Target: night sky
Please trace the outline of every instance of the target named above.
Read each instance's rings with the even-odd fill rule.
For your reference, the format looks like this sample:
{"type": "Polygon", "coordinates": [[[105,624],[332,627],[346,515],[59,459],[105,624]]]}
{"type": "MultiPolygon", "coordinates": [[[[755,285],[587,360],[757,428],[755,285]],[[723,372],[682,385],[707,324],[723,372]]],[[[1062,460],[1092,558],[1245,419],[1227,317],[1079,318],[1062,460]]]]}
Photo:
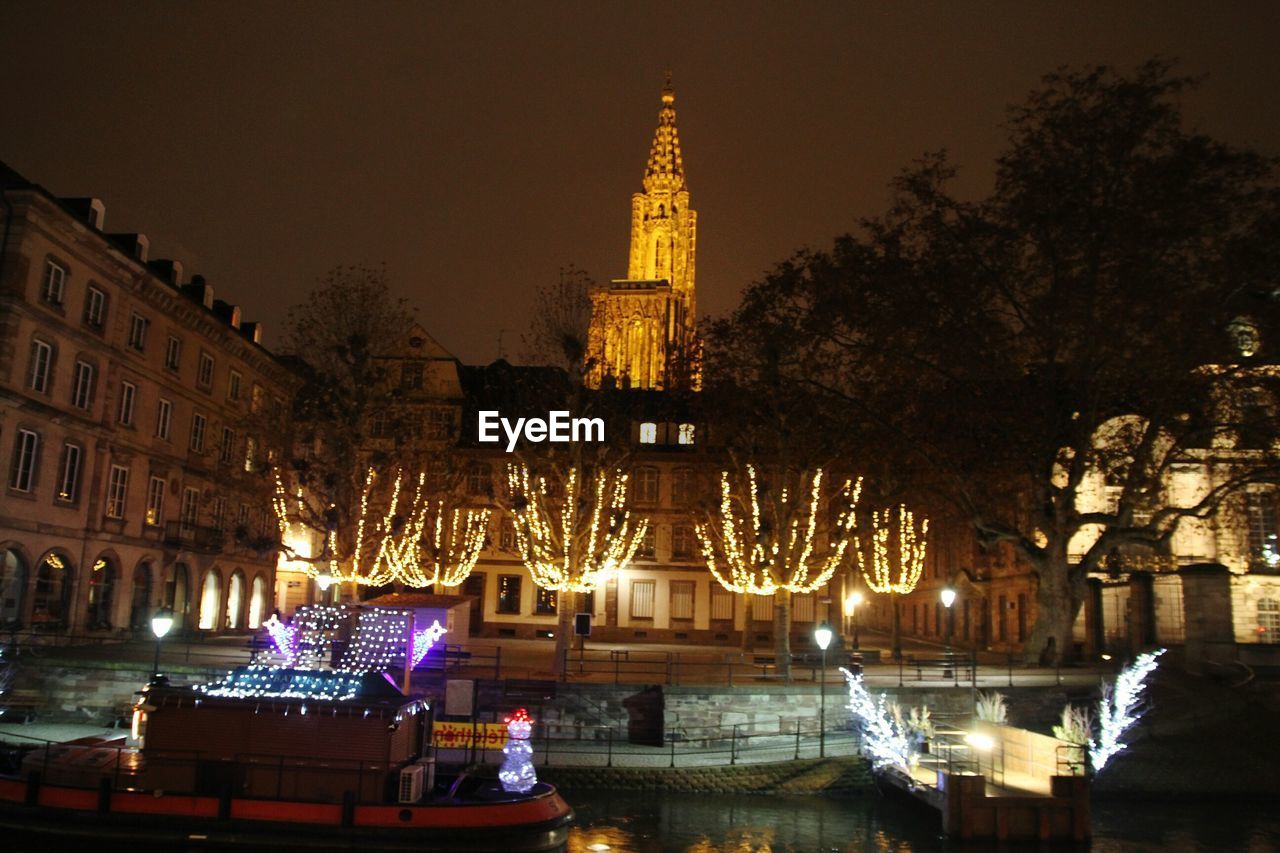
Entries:
{"type": "Polygon", "coordinates": [[[1253,3],[622,3],[70,3],[1,1],[0,60],[5,92],[0,120],[0,160],[60,196],[96,195],[107,204],[107,230],[148,233],[152,257],[175,257],[267,327],[267,344],[277,341],[286,313],[333,264],[386,262],[396,288],[419,306],[419,318],[444,346],[469,363],[492,361],[503,329],[508,356],[518,356],[534,287],[571,262],[602,281],[626,275],[630,196],[639,189],[665,69],[671,68],[691,203],[699,216],[698,288],[700,314],[730,309],[741,289],[800,246],[821,246],[886,205],[888,179],[922,152],[945,147],[962,168],[961,187],[968,195],[984,192],[1001,143],[1003,114],[1055,66],[1104,62],[1128,68],[1155,54],[1181,58],[1183,71],[1209,76],[1184,105],[1192,124],[1221,139],[1280,155],[1280,3],[1253,3]]]}

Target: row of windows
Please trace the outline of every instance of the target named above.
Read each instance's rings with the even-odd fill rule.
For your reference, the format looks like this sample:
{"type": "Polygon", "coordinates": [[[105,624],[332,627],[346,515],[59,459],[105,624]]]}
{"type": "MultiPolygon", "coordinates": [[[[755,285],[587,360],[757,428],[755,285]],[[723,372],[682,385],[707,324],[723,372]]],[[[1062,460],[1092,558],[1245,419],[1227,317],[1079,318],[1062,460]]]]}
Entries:
{"type": "MultiPolygon", "coordinates": [[[[632,471],[630,481],[630,495],[634,503],[641,505],[658,505],[661,499],[662,476],[659,468],[652,466],[639,466],[632,471]]],[[[674,469],[671,473],[670,491],[671,505],[678,507],[691,506],[701,494],[698,476],[692,468],[683,467],[674,469]]],[[[475,496],[492,494],[493,468],[489,463],[476,462],[469,468],[467,484],[468,493],[475,496]]],[[[549,491],[553,496],[558,493],[555,484],[549,484],[549,491]]]]}
{"type": "MultiPolygon", "coordinates": [[[[21,428],[16,431],[8,484],[12,491],[31,494],[37,487],[42,438],[35,430],[21,428]]],[[[74,503],[79,499],[84,455],[84,448],[76,442],[64,442],[60,455],[55,482],[54,500],[61,503],[74,503]]],[[[130,467],[113,463],[109,469],[104,513],[108,518],[123,519],[126,511],[130,477],[130,467]]],[[[160,476],[151,476],[148,484],[144,519],[147,525],[158,526],[164,524],[167,481],[160,476]]],[[[197,524],[200,501],[199,489],[188,487],[183,490],[178,518],[184,525],[197,524]]],[[[211,515],[212,527],[222,530],[228,519],[226,497],[214,497],[211,515]]],[[[237,525],[245,525],[249,522],[250,507],[241,503],[237,517],[237,525]]]]}
{"type": "MultiPolygon", "coordinates": [[[[62,308],[66,294],[67,269],[55,260],[49,259],[46,264],[41,287],[41,299],[52,307],[62,308]]],[[[100,333],[105,328],[108,310],[108,297],[106,291],[93,284],[87,286],[83,314],[84,325],[100,333]]],[[[129,349],[141,353],[146,351],[150,321],[143,315],[135,311],[131,313],[126,343],[129,349]]],[[[197,359],[196,385],[204,391],[212,391],[216,363],[213,354],[201,349],[197,359]]],[[[181,371],[183,342],[179,337],[171,335],[166,340],[164,366],[175,372],[181,371]]],[[[243,377],[238,371],[229,370],[226,384],[226,399],[233,402],[241,400],[243,377]]],[[[47,382],[47,372],[43,372],[43,382],[38,386],[34,377],[31,386],[34,390],[45,391],[43,384],[47,382]]],[[[51,360],[46,352],[45,371],[51,360]]],[[[33,371],[38,363],[33,359],[33,371]]],[[[48,343],[41,344],[48,349],[48,343]]]]}

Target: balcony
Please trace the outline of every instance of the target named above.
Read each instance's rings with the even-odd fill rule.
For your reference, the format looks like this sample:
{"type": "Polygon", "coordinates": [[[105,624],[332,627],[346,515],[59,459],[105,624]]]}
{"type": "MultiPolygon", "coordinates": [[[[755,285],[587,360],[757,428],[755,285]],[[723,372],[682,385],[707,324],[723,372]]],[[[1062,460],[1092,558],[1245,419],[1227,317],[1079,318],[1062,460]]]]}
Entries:
{"type": "Polygon", "coordinates": [[[217,553],[222,551],[225,538],[224,531],[216,528],[199,526],[176,521],[166,523],[164,540],[165,544],[179,547],[189,550],[210,553],[217,553]]]}

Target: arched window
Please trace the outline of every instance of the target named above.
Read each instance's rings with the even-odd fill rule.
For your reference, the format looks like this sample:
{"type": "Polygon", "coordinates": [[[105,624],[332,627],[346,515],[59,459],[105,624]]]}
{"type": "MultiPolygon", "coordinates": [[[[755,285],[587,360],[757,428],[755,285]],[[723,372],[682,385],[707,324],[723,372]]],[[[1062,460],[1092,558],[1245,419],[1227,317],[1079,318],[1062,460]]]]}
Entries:
{"type": "Polygon", "coordinates": [[[132,593],[129,626],[135,630],[144,630],[149,628],[151,613],[151,592],[152,576],[151,563],[143,561],[136,567],[133,576],[132,593]]]}
{"type": "Polygon", "coordinates": [[[15,550],[10,548],[0,552],[0,626],[15,626],[20,624],[27,581],[27,566],[21,555],[15,550]]]}
{"type": "Polygon", "coordinates": [[[266,605],[266,585],[262,575],[256,575],[252,583],[248,612],[248,628],[255,630],[261,626],[266,605]]]}
{"type": "Polygon", "coordinates": [[[1280,643],[1280,600],[1268,598],[1258,599],[1257,606],[1258,636],[1261,643],[1280,643]]]}
{"type": "Polygon", "coordinates": [[[198,627],[202,630],[215,630],[218,626],[218,618],[221,600],[221,579],[219,573],[215,570],[211,570],[206,573],[202,586],[199,611],[199,620],[198,627]]]}
{"type": "Polygon", "coordinates": [[[224,628],[235,630],[240,627],[242,616],[245,590],[244,575],[239,569],[232,574],[228,587],[227,602],[224,628]]]}
{"type": "Polygon", "coordinates": [[[86,615],[86,627],[93,629],[108,629],[112,627],[112,612],[116,582],[118,574],[114,563],[109,557],[99,557],[95,562],[89,575],[88,601],[86,615]]]}
{"type": "Polygon", "coordinates": [[[174,628],[179,630],[187,627],[188,619],[190,612],[190,585],[188,567],[183,563],[175,563],[165,589],[164,604],[172,611],[174,620],[174,628]]]}
{"type": "Polygon", "coordinates": [[[60,628],[66,625],[66,609],[69,586],[70,562],[58,553],[51,553],[43,559],[37,569],[31,621],[33,626],[37,625],[50,628],[60,628]]]}

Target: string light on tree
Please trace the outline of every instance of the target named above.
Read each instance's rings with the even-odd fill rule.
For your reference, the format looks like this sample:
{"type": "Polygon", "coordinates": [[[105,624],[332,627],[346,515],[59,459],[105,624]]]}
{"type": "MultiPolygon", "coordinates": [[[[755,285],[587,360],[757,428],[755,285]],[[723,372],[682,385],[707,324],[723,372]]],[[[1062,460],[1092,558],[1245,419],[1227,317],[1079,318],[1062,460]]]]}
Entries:
{"type": "Polygon", "coordinates": [[[503,790],[509,793],[527,794],[538,782],[532,759],[533,750],[530,741],[533,721],[524,708],[518,710],[504,720],[508,728],[508,740],[502,750],[505,757],[498,774],[503,790]]]}
{"type": "Polygon", "coordinates": [[[627,508],[628,476],[620,471],[597,470],[593,477],[572,467],[564,483],[563,496],[558,499],[551,497],[546,477],[533,477],[525,464],[508,466],[508,481],[517,550],[537,587],[558,592],[590,592],[630,563],[648,528],[648,520],[634,518],[627,508]],[[589,482],[584,490],[580,481],[589,482]]]}
{"type": "MultiPolygon", "coordinates": [[[[901,504],[896,511],[896,537],[893,521],[895,514],[891,509],[873,512],[870,537],[871,563],[869,572],[865,550],[861,544],[857,544],[857,555],[860,570],[869,588],[875,592],[894,596],[907,595],[915,589],[923,573],[927,548],[928,518],[921,519],[918,531],[915,516],[901,504]]],[[[892,602],[892,652],[895,659],[901,658],[901,631],[899,605],[895,598],[892,602]]]]}
{"type": "Polygon", "coordinates": [[[1114,755],[1126,748],[1119,738],[1141,717],[1140,698],[1146,686],[1145,680],[1158,667],[1158,659],[1166,650],[1160,649],[1139,655],[1134,661],[1120,672],[1113,688],[1103,682],[1098,715],[1099,734],[1097,740],[1089,742],[1089,755],[1092,768],[1095,773],[1100,772],[1114,755]]]}
{"type": "Polygon", "coordinates": [[[886,696],[882,694],[874,697],[866,688],[861,673],[855,675],[845,668],[840,668],[848,684],[850,701],[848,706],[862,735],[863,750],[870,756],[874,769],[893,767],[909,775],[920,759],[916,740],[900,717],[893,714],[886,696]]]}
{"type": "Polygon", "coordinates": [[[741,594],[772,595],[780,589],[795,593],[809,593],[825,585],[837,569],[855,532],[857,506],[863,479],[846,480],[835,494],[824,500],[823,491],[824,472],[818,468],[811,478],[801,475],[795,491],[786,486],[776,491],[776,499],[766,494],[762,504],[761,493],[767,491],[761,483],[754,465],[747,465],[746,496],[736,496],[728,471],[721,473],[721,498],[718,517],[710,522],[695,525],[695,531],[710,572],[725,589],[741,594]],[[798,499],[795,494],[806,492],[806,499],[798,499]]]}

